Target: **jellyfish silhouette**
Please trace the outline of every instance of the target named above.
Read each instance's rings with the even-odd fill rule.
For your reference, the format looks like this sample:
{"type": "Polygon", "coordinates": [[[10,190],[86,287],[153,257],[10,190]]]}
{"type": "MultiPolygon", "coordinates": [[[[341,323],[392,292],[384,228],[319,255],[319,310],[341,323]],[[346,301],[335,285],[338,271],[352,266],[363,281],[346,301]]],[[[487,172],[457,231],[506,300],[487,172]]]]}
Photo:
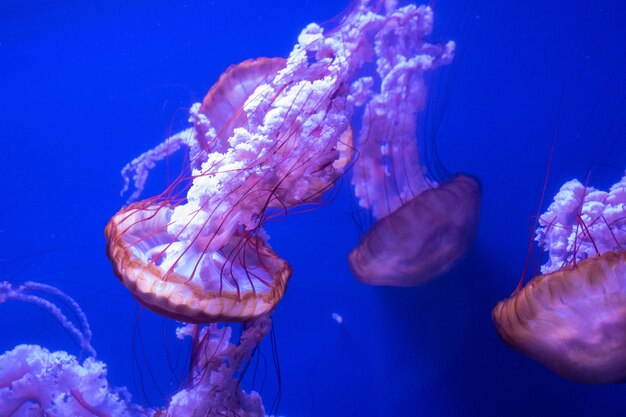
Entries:
{"type": "Polygon", "coordinates": [[[492,313],[497,330],[508,344],[531,357],[565,378],[584,383],[614,383],[626,380],[626,176],[606,192],[583,186],[577,179],[564,184],[548,209],[540,218],[535,238],[549,254],[549,259],[541,269],[542,275],[536,276],[524,288],[519,288],[507,299],[497,304],[492,313]]]}
{"type": "Polygon", "coordinates": [[[478,180],[468,175],[459,175],[439,184],[429,178],[425,169],[420,163],[417,135],[417,114],[424,108],[426,97],[425,74],[451,61],[455,43],[449,42],[444,50],[423,40],[432,32],[432,12],[428,8],[428,13],[411,24],[402,24],[398,21],[383,28],[375,34],[374,48],[378,57],[376,74],[364,79],[362,95],[369,97],[361,103],[364,107],[360,132],[355,143],[359,156],[355,163],[352,183],[360,206],[369,209],[377,221],[349,256],[351,269],[358,279],[365,283],[376,285],[411,286],[422,284],[450,270],[465,254],[474,240],[478,226],[481,190],[478,180]]]}

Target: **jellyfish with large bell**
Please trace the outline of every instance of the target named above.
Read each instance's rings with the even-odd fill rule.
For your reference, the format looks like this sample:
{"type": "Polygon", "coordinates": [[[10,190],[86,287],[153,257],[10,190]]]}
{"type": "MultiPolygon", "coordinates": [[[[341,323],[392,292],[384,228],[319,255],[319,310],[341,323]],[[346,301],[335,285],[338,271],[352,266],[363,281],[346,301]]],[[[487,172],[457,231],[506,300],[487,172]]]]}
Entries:
{"type": "Polygon", "coordinates": [[[578,382],[599,384],[621,382],[626,379],[626,176],[607,192],[585,186],[575,179],[564,184],[548,209],[540,218],[535,238],[550,256],[541,269],[542,274],[535,277],[522,288],[518,288],[509,298],[497,304],[492,313],[497,330],[508,344],[564,377],[578,382]]]}

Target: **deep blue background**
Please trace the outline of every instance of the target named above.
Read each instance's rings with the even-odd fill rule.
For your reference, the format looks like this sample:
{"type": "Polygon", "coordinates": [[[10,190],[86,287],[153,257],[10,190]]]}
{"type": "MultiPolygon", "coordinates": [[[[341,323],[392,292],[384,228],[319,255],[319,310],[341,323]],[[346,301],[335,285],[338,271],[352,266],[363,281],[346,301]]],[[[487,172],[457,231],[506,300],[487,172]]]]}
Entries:
{"type": "MultiPolygon", "coordinates": [[[[268,227],[273,247],[294,266],[294,276],[274,318],[282,382],[281,416],[626,416],[626,386],[582,386],[562,379],[501,343],[491,322],[490,309],[513,290],[525,260],[530,219],[537,211],[551,140],[555,140],[553,168],[546,191],[548,199],[567,178],[591,176],[591,183],[605,187],[619,179],[626,165],[625,126],[626,68],[626,6],[620,1],[543,1],[508,2],[485,0],[472,2],[437,1],[435,40],[455,39],[460,47],[456,61],[433,76],[426,135],[434,135],[443,163],[452,171],[467,171],[481,178],[484,190],[481,226],[475,247],[455,270],[425,287],[406,289],[365,287],[353,280],[345,258],[360,236],[354,220],[348,180],[333,203],[312,213],[291,216],[268,227]],[[344,316],[340,326],[330,317],[334,311],[344,316]]],[[[128,386],[137,402],[159,404],[177,386],[164,359],[166,354],[183,359],[185,352],[171,335],[174,325],[138,308],[136,302],[114,277],[104,253],[103,227],[121,205],[119,169],[127,162],[185,125],[187,107],[199,100],[226,67],[250,57],[287,55],[302,27],[312,21],[323,22],[344,10],[348,1],[75,1],[2,1],[0,11],[0,280],[33,280],[57,285],[80,302],[91,322],[99,358],[108,363],[111,383],[128,386]]],[[[0,352],[27,341],[78,353],[70,338],[44,312],[12,302],[0,306],[0,352]]],[[[268,343],[262,348],[268,364],[263,394],[269,407],[277,389],[268,343]]],[[[147,192],[159,192],[171,172],[159,166],[147,192]]]]}

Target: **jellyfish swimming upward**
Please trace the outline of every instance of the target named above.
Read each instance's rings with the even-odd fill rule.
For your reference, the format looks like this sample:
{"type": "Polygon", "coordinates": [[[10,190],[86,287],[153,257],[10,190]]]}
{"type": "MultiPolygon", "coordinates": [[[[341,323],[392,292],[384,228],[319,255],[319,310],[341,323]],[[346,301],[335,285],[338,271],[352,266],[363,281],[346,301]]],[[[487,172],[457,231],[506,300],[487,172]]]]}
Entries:
{"type": "Polygon", "coordinates": [[[492,315],[499,333],[506,342],[566,378],[582,383],[613,383],[626,381],[626,175],[607,192],[588,187],[575,180],[565,183],[546,212],[540,218],[535,238],[548,253],[548,260],[541,268],[542,274],[535,277],[523,288],[517,290],[494,308],[492,315]]]}
{"type": "MultiPolygon", "coordinates": [[[[380,274],[379,259],[391,244],[411,249],[394,267],[394,278],[410,275],[401,265],[432,257],[420,252],[450,241],[459,228],[469,230],[472,239],[477,208],[461,209],[469,199],[476,206],[477,182],[464,176],[433,190],[434,184],[426,180],[418,162],[415,140],[415,115],[424,101],[423,73],[451,60],[455,43],[431,44],[423,39],[431,32],[433,17],[430,7],[410,5],[398,7],[395,1],[371,3],[363,0],[354,3],[336,26],[326,31],[317,24],[309,24],[303,31],[288,58],[257,58],[229,67],[201,102],[191,106],[190,114],[191,127],[174,135],[128,164],[122,171],[128,186],[132,177],[135,188],[130,200],[139,197],[149,172],[155,163],[183,147],[189,154],[189,175],[182,175],[160,195],[129,204],[112,218],[106,228],[107,250],[116,275],[144,306],[168,317],[189,322],[246,321],[270,312],[282,297],[291,274],[291,266],[271,249],[263,226],[266,221],[304,204],[315,204],[352,163],[355,146],[360,154],[354,176],[356,193],[363,206],[371,207],[377,217],[384,217],[360,246],[367,248],[350,259],[356,275],[371,283],[381,283],[367,277],[380,274]],[[432,211],[449,213],[453,218],[433,223],[434,214],[414,207],[430,203],[449,206],[444,212],[437,206],[432,211]],[[423,192],[428,195],[445,193],[445,197],[407,205],[411,198],[423,192]],[[353,114],[358,107],[366,111],[358,130],[353,130],[353,114]],[[410,237],[408,244],[398,232],[402,220],[408,221],[410,237]],[[375,61],[379,77],[369,76],[363,67],[375,61]],[[454,200],[460,190],[473,196],[454,200]],[[416,243],[415,234],[429,244],[416,243]],[[353,136],[359,136],[359,143],[353,145],[353,136]],[[374,175],[364,174],[371,167],[374,175]]],[[[446,253],[452,263],[466,247],[467,242],[446,253]]],[[[382,283],[409,284],[384,278],[382,283]]],[[[438,273],[447,267],[428,267],[438,273]]]]}

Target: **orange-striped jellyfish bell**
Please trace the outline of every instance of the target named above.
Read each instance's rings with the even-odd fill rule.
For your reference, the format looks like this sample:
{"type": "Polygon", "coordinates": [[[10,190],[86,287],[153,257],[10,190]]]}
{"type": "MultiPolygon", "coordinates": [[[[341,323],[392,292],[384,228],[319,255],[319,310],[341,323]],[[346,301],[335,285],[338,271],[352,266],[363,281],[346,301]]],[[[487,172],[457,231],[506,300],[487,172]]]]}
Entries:
{"type": "Polygon", "coordinates": [[[542,274],[535,277],[524,287],[518,289],[507,299],[499,303],[491,313],[499,334],[508,344],[531,357],[565,378],[584,383],[613,383],[626,381],[626,175],[607,192],[584,186],[575,179],[564,184],[545,214],[540,216],[536,239],[549,254],[549,259],[541,269],[542,274]]]}
{"type": "Polygon", "coordinates": [[[420,19],[386,26],[375,35],[374,45],[378,59],[375,73],[363,80],[362,88],[369,100],[364,101],[361,127],[355,145],[359,156],[355,163],[352,180],[355,194],[360,206],[369,210],[376,221],[357,247],[348,255],[352,272],[362,282],[373,285],[412,286],[422,284],[450,270],[467,252],[474,240],[478,226],[481,190],[478,180],[468,175],[459,175],[439,184],[429,178],[426,170],[420,163],[417,135],[418,113],[424,109],[426,98],[425,74],[452,60],[455,45],[452,41],[444,45],[433,45],[424,40],[432,32],[433,20],[432,11],[428,10],[420,19]]]}
{"type": "MultiPolygon", "coordinates": [[[[332,30],[326,31],[315,23],[306,26],[288,58],[250,60],[228,69],[204,100],[190,108],[192,127],[170,138],[131,162],[122,172],[129,185],[132,176],[136,189],[131,198],[138,197],[154,164],[180,148],[188,148],[191,176],[182,177],[159,196],[130,204],[113,217],[106,228],[108,254],[116,275],[141,303],[157,313],[187,322],[246,321],[271,312],[284,293],[292,268],[270,248],[263,226],[268,219],[300,205],[316,203],[351,164],[353,147],[351,122],[355,106],[366,106],[377,97],[372,92],[373,79],[361,73],[366,64],[375,61],[380,65],[393,64],[393,69],[384,83],[398,83],[409,86],[393,97],[401,99],[420,85],[421,71],[450,59],[454,44],[432,45],[422,39],[432,26],[432,12],[429,7],[410,5],[399,7],[396,2],[374,2],[357,0],[332,30]],[[394,40],[401,38],[408,42],[407,50],[394,40]]],[[[390,101],[390,114],[402,114],[404,104],[390,101]]]]}

